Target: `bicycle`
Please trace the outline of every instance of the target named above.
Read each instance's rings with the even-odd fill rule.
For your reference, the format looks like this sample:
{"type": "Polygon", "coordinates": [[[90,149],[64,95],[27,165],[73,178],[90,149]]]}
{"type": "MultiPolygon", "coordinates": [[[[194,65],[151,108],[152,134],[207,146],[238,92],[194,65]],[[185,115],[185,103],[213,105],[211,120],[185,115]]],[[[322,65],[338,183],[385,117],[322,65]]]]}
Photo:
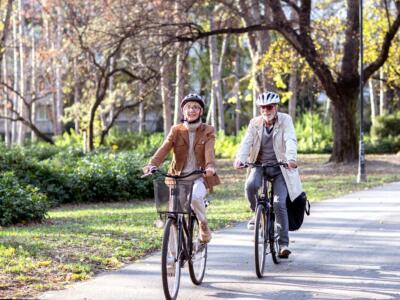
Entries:
{"type": "MultiPolygon", "coordinates": [[[[279,264],[281,260],[279,256],[280,249],[279,240],[279,233],[275,219],[275,215],[273,207],[273,191],[272,184],[268,192],[268,180],[263,172],[262,192],[257,195],[256,204],[255,226],[254,231],[254,246],[255,268],[257,277],[262,278],[263,277],[265,262],[265,257],[270,253],[275,264],[279,264]]],[[[273,165],[249,163],[245,162],[243,166],[244,168],[251,167],[263,167],[265,171],[265,167],[274,167],[281,166],[288,167],[287,163],[279,162],[273,165]]]]}
{"type": "Polygon", "coordinates": [[[168,174],[156,169],[152,169],[151,174],[158,173],[165,177],[173,179],[173,184],[168,186],[162,181],[154,181],[154,186],[156,205],[157,211],[167,219],[164,228],[162,247],[161,268],[163,288],[164,294],[166,299],[176,299],[178,294],[180,283],[181,270],[187,261],[191,280],[196,285],[200,285],[204,278],[207,259],[207,244],[202,243],[198,238],[199,234],[199,222],[195,214],[191,208],[191,202],[193,181],[186,181],[180,180],[195,174],[205,174],[204,170],[196,170],[186,175],[182,176],[168,174]]]}

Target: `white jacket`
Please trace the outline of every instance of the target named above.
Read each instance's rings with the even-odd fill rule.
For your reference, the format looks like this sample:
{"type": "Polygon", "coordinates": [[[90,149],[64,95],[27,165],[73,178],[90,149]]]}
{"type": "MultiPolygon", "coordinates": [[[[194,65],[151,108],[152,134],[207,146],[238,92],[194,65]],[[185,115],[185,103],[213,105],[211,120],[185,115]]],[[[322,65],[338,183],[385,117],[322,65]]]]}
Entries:
{"type": "MultiPolygon", "coordinates": [[[[297,161],[297,140],[292,119],[288,114],[277,112],[277,119],[274,125],[273,134],[273,147],[278,161],[282,161],[286,162],[290,160],[297,161]]],[[[254,163],[258,156],[261,143],[263,128],[263,119],[261,115],[251,120],[244,138],[236,156],[236,160],[243,162],[247,162],[254,163]]],[[[298,169],[289,170],[281,166],[281,170],[285,180],[288,190],[289,196],[292,201],[300,195],[302,191],[302,186],[299,174],[298,169]]]]}

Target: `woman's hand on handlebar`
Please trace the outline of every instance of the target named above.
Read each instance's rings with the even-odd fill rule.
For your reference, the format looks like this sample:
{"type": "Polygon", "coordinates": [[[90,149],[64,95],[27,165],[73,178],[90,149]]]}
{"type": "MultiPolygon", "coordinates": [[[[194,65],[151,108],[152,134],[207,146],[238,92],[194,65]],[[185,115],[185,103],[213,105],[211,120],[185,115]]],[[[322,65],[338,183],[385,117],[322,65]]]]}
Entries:
{"type": "Polygon", "coordinates": [[[205,169],[205,177],[210,177],[215,175],[216,173],[214,168],[210,167],[209,167],[205,169]]]}
{"type": "Polygon", "coordinates": [[[145,174],[141,177],[145,177],[148,176],[152,174],[159,169],[155,166],[150,164],[148,165],[146,165],[143,169],[143,173],[145,174]]]}

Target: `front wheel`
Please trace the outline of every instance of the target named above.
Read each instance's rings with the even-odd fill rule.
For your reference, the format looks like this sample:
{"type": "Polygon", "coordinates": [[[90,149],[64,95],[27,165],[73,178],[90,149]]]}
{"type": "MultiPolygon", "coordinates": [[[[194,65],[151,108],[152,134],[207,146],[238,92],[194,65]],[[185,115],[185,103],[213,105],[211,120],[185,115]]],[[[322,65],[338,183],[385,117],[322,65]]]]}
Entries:
{"type": "Polygon", "coordinates": [[[267,242],[266,237],[267,227],[265,209],[263,205],[259,205],[256,212],[255,229],[254,233],[255,259],[255,267],[256,273],[258,278],[262,278],[263,276],[267,246],[267,242]]]}
{"type": "Polygon", "coordinates": [[[179,290],[181,270],[180,265],[180,254],[178,230],[177,223],[175,219],[170,218],[167,222],[164,229],[163,241],[162,246],[162,251],[161,268],[163,288],[164,294],[166,299],[176,299],[179,290]]]}
{"type": "Polygon", "coordinates": [[[207,244],[200,242],[199,237],[199,223],[197,218],[192,218],[191,231],[190,233],[192,238],[191,252],[191,256],[189,260],[189,271],[190,277],[192,281],[195,285],[200,285],[203,280],[205,272],[207,259],[207,244]]]}

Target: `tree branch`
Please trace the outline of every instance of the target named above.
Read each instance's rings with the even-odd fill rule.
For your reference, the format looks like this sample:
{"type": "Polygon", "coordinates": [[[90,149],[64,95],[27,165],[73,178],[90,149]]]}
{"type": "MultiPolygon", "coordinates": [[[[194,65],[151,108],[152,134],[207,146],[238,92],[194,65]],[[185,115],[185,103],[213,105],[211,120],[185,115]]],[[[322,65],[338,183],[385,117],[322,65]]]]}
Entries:
{"type": "Polygon", "coordinates": [[[391,27],[390,27],[388,31],[385,35],[380,54],[379,55],[376,60],[366,67],[364,73],[364,82],[366,82],[372,74],[382,66],[388,57],[388,56],[392,41],[396,35],[399,29],[400,25],[400,1],[396,1],[397,9],[398,11],[397,16],[391,27]]]}
{"type": "Polygon", "coordinates": [[[342,77],[348,80],[351,78],[358,78],[358,67],[357,69],[359,58],[359,43],[360,39],[358,31],[360,26],[359,19],[359,0],[347,0],[348,4],[347,13],[347,24],[345,34],[345,42],[344,42],[341,72],[342,77]]]}
{"type": "Polygon", "coordinates": [[[282,0],[282,2],[285,2],[287,4],[296,11],[297,14],[300,15],[300,9],[296,2],[293,0],[282,0]]]}
{"type": "Polygon", "coordinates": [[[53,144],[54,144],[54,141],[43,133],[28,119],[28,120],[23,117],[15,110],[12,101],[7,101],[10,105],[6,108],[16,115],[16,118],[7,117],[7,116],[0,115],[0,119],[6,119],[15,122],[21,122],[28,127],[35,133],[37,137],[48,143],[53,144]]]}
{"type": "Polygon", "coordinates": [[[175,39],[181,42],[193,42],[213,35],[226,34],[240,34],[257,31],[272,30],[277,30],[277,25],[270,23],[264,23],[260,24],[251,25],[246,27],[230,27],[207,31],[203,31],[202,29],[197,28],[195,33],[192,33],[192,35],[187,34],[179,35],[175,36],[175,39]]]}
{"type": "Polygon", "coordinates": [[[124,105],[118,108],[116,112],[114,114],[109,124],[101,131],[101,135],[100,144],[103,145],[104,143],[105,138],[111,128],[113,127],[116,120],[123,111],[133,108],[137,106],[144,101],[142,100],[141,100],[137,102],[129,105],[124,105]]]}
{"type": "Polygon", "coordinates": [[[0,42],[0,62],[2,61],[3,55],[5,51],[5,45],[9,30],[9,25],[12,12],[12,6],[13,0],[8,0],[7,4],[5,20],[4,21],[3,30],[0,42]]]}
{"type": "Polygon", "coordinates": [[[301,7],[299,13],[299,17],[300,33],[303,37],[309,35],[310,31],[310,25],[311,5],[311,1],[309,0],[302,0],[301,3],[301,7]]]}

